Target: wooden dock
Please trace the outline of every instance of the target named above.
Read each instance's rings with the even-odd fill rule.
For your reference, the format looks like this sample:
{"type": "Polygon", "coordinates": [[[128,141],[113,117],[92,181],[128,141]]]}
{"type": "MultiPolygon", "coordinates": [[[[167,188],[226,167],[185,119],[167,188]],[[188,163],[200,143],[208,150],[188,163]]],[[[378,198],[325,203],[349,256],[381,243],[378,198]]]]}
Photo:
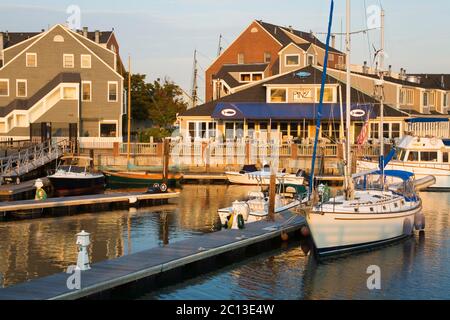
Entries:
{"type": "Polygon", "coordinates": [[[78,212],[83,212],[83,206],[95,211],[110,210],[114,205],[131,206],[138,205],[142,203],[161,204],[165,201],[180,197],[180,192],[172,192],[170,193],[155,194],[133,193],[104,194],[59,198],[51,198],[42,201],[32,200],[28,200],[9,202],[0,202],[0,215],[7,218],[11,215],[27,215],[31,212],[47,210],[55,210],[72,212],[76,210],[78,212]]]}
{"type": "Polygon", "coordinates": [[[307,223],[302,216],[286,213],[277,218],[275,222],[259,222],[250,224],[243,230],[225,230],[199,236],[162,247],[155,248],[113,260],[105,261],[93,265],[91,270],[81,273],[81,290],[68,290],[67,283],[70,274],[62,273],[21,284],[0,290],[0,300],[70,300],[91,298],[104,299],[124,298],[147,292],[167,283],[178,283],[186,279],[224,266],[240,259],[244,259],[257,253],[267,251],[280,245],[282,232],[288,233],[291,238],[300,234],[299,230],[307,223]]]}

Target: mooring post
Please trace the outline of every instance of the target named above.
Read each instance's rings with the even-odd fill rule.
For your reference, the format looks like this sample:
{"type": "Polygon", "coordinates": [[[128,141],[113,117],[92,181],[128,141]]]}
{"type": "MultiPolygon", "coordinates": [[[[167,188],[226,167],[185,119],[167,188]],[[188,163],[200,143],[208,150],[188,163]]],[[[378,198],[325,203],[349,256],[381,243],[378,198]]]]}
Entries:
{"type": "Polygon", "coordinates": [[[272,170],[270,178],[269,197],[269,209],[268,216],[270,221],[275,221],[275,209],[276,189],[276,173],[272,170]]]}
{"type": "Polygon", "coordinates": [[[169,173],[169,165],[170,145],[170,140],[166,138],[165,140],[164,138],[163,155],[163,177],[164,183],[166,183],[167,185],[169,173]]]}
{"type": "Polygon", "coordinates": [[[91,243],[90,240],[90,234],[83,230],[83,231],[77,234],[77,239],[76,243],[78,247],[78,252],[77,267],[82,271],[91,270],[88,252],[88,248],[91,243]]]}

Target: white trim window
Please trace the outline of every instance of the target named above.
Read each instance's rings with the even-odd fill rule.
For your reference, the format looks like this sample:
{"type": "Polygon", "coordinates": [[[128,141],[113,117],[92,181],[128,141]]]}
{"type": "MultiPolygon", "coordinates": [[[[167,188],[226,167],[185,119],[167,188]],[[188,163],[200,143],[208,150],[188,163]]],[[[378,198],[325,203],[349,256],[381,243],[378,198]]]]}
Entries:
{"type": "Polygon", "coordinates": [[[414,103],[414,91],[415,90],[411,89],[402,88],[400,91],[399,101],[400,105],[413,105],[414,103]]]}
{"type": "Polygon", "coordinates": [[[395,122],[391,123],[384,123],[383,128],[383,137],[386,139],[397,139],[402,137],[401,125],[402,124],[398,122],[395,122]]]}
{"type": "Polygon", "coordinates": [[[28,97],[27,96],[27,80],[17,79],[16,82],[16,96],[20,98],[28,97]]]}
{"type": "Polygon", "coordinates": [[[118,102],[118,82],[114,81],[109,81],[108,84],[108,102],[118,102]]]}
{"type": "Polygon", "coordinates": [[[188,120],[187,125],[189,136],[190,138],[195,139],[208,139],[215,138],[217,135],[217,124],[216,122],[204,121],[189,121],[188,120]]]}
{"type": "Polygon", "coordinates": [[[443,93],[442,104],[443,107],[446,108],[444,107],[449,107],[449,102],[450,94],[448,93],[443,93]]]}
{"type": "Polygon", "coordinates": [[[307,54],[306,57],[306,65],[315,65],[315,55],[313,54],[307,54]]]}
{"type": "Polygon", "coordinates": [[[238,64],[244,64],[245,62],[245,57],[244,53],[238,53],[238,58],[237,56],[238,64]]]}
{"type": "Polygon", "coordinates": [[[0,79],[0,97],[9,97],[9,79],[0,79]]]}
{"type": "Polygon", "coordinates": [[[292,67],[296,66],[300,66],[300,55],[298,54],[288,54],[286,55],[285,56],[285,66],[292,66],[292,67]]]}
{"type": "MultiPolygon", "coordinates": [[[[326,103],[336,103],[337,101],[337,91],[335,87],[325,87],[324,92],[324,98],[323,102],[326,103]]],[[[319,103],[320,101],[321,88],[319,87],[317,88],[316,89],[316,96],[315,94],[316,99],[315,103],[319,103]]]]}
{"type": "Polygon", "coordinates": [[[253,82],[260,81],[264,79],[264,73],[262,72],[249,72],[247,73],[240,73],[239,75],[239,79],[241,83],[248,83],[253,82]]]}
{"type": "Polygon", "coordinates": [[[272,103],[287,103],[288,101],[288,96],[287,98],[288,92],[287,88],[270,88],[269,91],[269,102],[272,103]]]}
{"type": "Polygon", "coordinates": [[[37,53],[26,53],[26,67],[34,68],[37,67],[37,53]]]}
{"type": "Polygon", "coordinates": [[[92,56],[90,55],[81,55],[81,68],[90,69],[92,65],[92,56]]]}
{"type": "Polygon", "coordinates": [[[104,138],[116,138],[119,136],[118,129],[118,121],[116,120],[104,120],[99,122],[99,137],[104,138]]]}
{"type": "Polygon", "coordinates": [[[63,57],[63,68],[74,68],[75,66],[74,55],[72,54],[64,54],[63,57]]]}
{"type": "Polygon", "coordinates": [[[73,86],[64,86],[62,87],[61,88],[61,99],[64,100],[77,100],[77,96],[78,92],[77,87],[73,86]]]}
{"type": "Polygon", "coordinates": [[[91,102],[92,100],[92,82],[90,81],[82,81],[82,101],[87,102],[91,102]]]}

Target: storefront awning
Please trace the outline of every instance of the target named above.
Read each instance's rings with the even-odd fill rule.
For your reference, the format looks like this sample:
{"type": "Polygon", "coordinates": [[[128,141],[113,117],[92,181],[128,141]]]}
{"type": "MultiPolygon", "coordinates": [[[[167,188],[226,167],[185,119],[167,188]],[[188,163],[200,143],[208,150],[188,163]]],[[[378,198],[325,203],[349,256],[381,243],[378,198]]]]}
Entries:
{"type": "Polygon", "coordinates": [[[404,120],[408,123],[436,123],[445,122],[449,122],[449,119],[447,118],[412,118],[410,119],[409,119],[404,120]]]}
{"type": "MultiPolygon", "coordinates": [[[[236,121],[253,120],[314,120],[317,118],[318,104],[291,104],[257,103],[218,103],[211,117],[217,120],[232,120],[236,121]]],[[[357,121],[366,121],[368,113],[371,119],[375,119],[377,116],[372,104],[355,104],[351,106],[352,114],[352,120],[357,121]]],[[[339,104],[323,104],[322,120],[334,120],[339,121],[341,117],[339,104]]],[[[345,115],[345,105],[344,108],[344,117],[345,115]]]]}

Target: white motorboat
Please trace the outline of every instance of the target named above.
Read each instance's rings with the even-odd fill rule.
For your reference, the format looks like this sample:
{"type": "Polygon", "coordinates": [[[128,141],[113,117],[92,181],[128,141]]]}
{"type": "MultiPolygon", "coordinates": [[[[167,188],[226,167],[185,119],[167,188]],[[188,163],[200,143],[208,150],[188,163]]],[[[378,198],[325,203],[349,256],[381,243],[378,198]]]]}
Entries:
{"type": "MultiPolygon", "coordinates": [[[[224,172],[229,182],[233,184],[248,185],[262,185],[266,186],[270,185],[270,180],[271,172],[270,168],[266,166],[260,171],[256,170],[249,170],[249,168],[254,168],[254,166],[246,166],[242,171],[238,172],[224,172]]],[[[304,178],[303,173],[300,169],[297,174],[287,174],[283,172],[277,173],[276,177],[278,183],[283,183],[293,185],[304,185],[304,178]]]]}
{"type": "MultiPolygon", "coordinates": [[[[236,229],[240,228],[238,217],[240,216],[244,224],[253,223],[267,219],[269,210],[269,198],[262,192],[250,192],[247,201],[235,201],[231,207],[219,209],[218,212],[222,225],[231,228],[236,229]]],[[[289,194],[289,188],[291,188],[293,197],[287,197],[278,192],[275,199],[275,214],[279,214],[293,209],[299,206],[307,200],[307,197],[304,195],[303,201],[298,198],[293,187],[288,187],[287,190],[289,194]]]]}
{"type": "MultiPolygon", "coordinates": [[[[410,136],[405,136],[399,143],[397,147],[397,160],[391,160],[386,169],[395,170],[402,170],[414,173],[417,179],[422,179],[431,175],[436,178],[436,183],[428,188],[430,190],[450,190],[450,141],[436,138],[422,138],[410,136]]],[[[378,168],[379,163],[367,160],[358,161],[358,171],[362,172],[365,171],[378,168]]]]}

